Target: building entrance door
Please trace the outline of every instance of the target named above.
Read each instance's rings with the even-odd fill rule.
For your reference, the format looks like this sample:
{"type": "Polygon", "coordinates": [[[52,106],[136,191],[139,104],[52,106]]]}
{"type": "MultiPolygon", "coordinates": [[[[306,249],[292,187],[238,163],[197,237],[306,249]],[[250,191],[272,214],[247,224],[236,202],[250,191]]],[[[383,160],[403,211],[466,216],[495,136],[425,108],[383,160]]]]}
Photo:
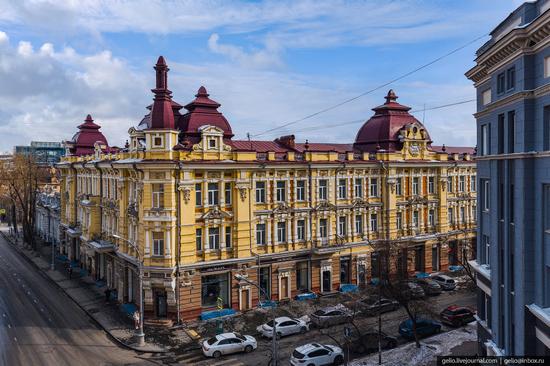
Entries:
{"type": "Polygon", "coordinates": [[[281,299],[285,299],[289,297],[288,296],[289,282],[288,284],[289,277],[282,277],[280,281],[281,285],[280,292],[280,297],[281,299]]]}
{"type": "Polygon", "coordinates": [[[250,305],[250,289],[246,288],[241,290],[241,310],[249,310],[250,308],[249,303],[250,305]]]}
{"type": "Polygon", "coordinates": [[[331,290],[331,271],[329,270],[323,270],[322,273],[322,287],[321,291],[324,292],[330,292],[331,290]]]}
{"type": "Polygon", "coordinates": [[[156,316],[159,318],[165,318],[167,315],[167,305],[166,292],[164,291],[158,291],[158,289],[155,293],[155,306],[156,316]]]}

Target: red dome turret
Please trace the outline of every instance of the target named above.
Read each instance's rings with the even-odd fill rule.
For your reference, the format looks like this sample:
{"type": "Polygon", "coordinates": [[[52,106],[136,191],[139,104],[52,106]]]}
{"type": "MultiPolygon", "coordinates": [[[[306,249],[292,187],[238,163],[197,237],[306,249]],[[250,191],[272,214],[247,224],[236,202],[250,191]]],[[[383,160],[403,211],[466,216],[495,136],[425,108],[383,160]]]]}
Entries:
{"type": "MultiPolygon", "coordinates": [[[[395,101],[398,97],[393,90],[389,90],[385,98],[386,102],[382,105],[374,108],[375,114],[361,127],[356,136],[354,147],[364,151],[375,151],[380,149],[392,151],[400,150],[402,146],[399,136],[399,131],[406,125],[414,122],[422,126],[422,124],[413,116],[409,113],[410,107],[402,105],[395,101]]],[[[426,134],[428,141],[430,138],[426,134]]]]}
{"type": "Polygon", "coordinates": [[[150,128],[155,129],[174,129],[175,125],[174,120],[174,114],[172,108],[171,90],[168,90],[167,74],[169,70],[163,56],[160,56],[154,68],[156,71],[156,88],[151,90],[155,95],[150,118],[151,119],[150,128]]]}
{"type": "Polygon", "coordinates": [[[180,119],[179,126],[183,137],[195,137],[195,139],[200,136],[199,127],[206,125],[216,126],[224,131],[224,138],[231,138],[233,135],[231,127],[229,123],[222,113],[216,109],[221,105],[210,98],[205,87],[201,86],[198,91],[195,99],[184,107],[188,112],[180,119]]]}
{"type": "Polygon", "coordinates": [[[84,122],[78,126],[79,131],[73,136],[72,140],[68,142],[69,150],[72,155],[85,155],[94,153],[94,144],[97,142],[104,144],[108,147],[108,142],[104,135],[99,131],[101,127],[94,122],[90,114],[88,114],[84,122]]]}

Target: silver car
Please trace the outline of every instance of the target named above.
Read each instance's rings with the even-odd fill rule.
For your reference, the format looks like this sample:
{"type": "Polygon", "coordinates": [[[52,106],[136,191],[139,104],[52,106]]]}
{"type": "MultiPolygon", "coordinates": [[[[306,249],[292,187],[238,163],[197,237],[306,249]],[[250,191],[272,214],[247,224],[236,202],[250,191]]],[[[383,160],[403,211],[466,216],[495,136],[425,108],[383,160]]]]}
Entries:
{"type": "Polygon", "coordinates": [[[435,275],[430,278],[439,284],[443,290],[454,290],[456,286],[456,283],[454,279],[446,275],[435,275]]]}
{"type": "Polygon", "coordinates": [[[338,305],[336,306],[328,307],[320,309],[313,313],[310,317],[313,324],[320,328],[348,322],[352,319],[353,315],[352,311],[346,307],[342,305],[338,305]]]}

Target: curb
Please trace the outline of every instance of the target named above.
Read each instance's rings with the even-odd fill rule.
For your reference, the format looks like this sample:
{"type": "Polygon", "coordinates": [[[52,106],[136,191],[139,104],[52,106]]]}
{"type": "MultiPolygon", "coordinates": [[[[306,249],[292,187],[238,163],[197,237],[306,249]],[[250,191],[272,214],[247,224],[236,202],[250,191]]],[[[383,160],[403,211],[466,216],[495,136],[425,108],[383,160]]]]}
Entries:
{"type": "Polygon", "coordinates": [[[157,350],[143,349],[126,343],[114,335],[111,331],[106,328],[88,311],[59,284],[45,273],[43,269],[37,265],[34,261],[25,254],[21,250],[13,241],[10,237],[5,234],[4,231],[0,231],[0,234],[23,258],[37,269],[41,276],[48,280],[52,283],[72,301],[101,329],[114,341],[124,348],[143,353],[156,353],[154,354],[168,353],[169,351],[165,349],[161,350],[157,350]]]}

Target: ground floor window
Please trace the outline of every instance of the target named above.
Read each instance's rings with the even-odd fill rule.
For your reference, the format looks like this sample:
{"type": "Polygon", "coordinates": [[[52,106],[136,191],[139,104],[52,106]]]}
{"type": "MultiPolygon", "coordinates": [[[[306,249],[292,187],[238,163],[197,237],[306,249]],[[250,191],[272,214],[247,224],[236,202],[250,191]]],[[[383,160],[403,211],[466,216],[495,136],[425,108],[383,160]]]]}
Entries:
{"type": "Polygon", "coordinates": [[[329,266],[328,267],[322,268],[321,277],[322,277],[321,282],[322,287],[321,290],[323,292],[330,292],[331,290],[331,280],[332,272],[329,266]]]}
{"type": "Polygon", "coordinates": [[[379,253],[377,252],[373,252],[371,255],[371,276],[374,278],[379,278],[380,274],[381,276],[380,270],[379,253]]]}
{"type": "Polygon", "coordinates": [[[201,302],[203,307],[212,307],[217,306],[219,301],[224,307],[229,307],[229,286],[228,273],[222,273],[224,274],[208,275],[202,276],[201,287],[201,302]]]}
{"type": "Polygon", "coordinates": [[[304,292],[309,290],[309,271],[308,262],[299,262],[296,266],[296,274],[297,290],[300,292],[304,292]]]}
{"type": "MultiPolygon", "coordinates": [[[[271,283],[270,276],[270,267],[260,267],[258,271],[259,271],[258,278],[259,276],[259,285],[260,287],[268,298],[269,299],[271,298],[270,283],[271,283]]],[[[262,299],[263,302],[266,299],[262,299]]]]}
{"type": "Polygon", "coordinates": [[[439,267],[440,263],[439,256],[440,255],[439,251],[439,247],[438,245],[434,245],[432,248],[432,271],[439,271],[439,267]]]}
{"type": "Polygon", "coordinates": [[[357,270],[358,282],[359,286],[364,287],[366,284],[366,266],[365,262],[361,261],[358,265],[357,270]]]}
{"type": "Polygon", "coordinates": [[[340,262],[340,284],[350,284],[351,282],[350,278],[351,260],[349,259],[341,259],[340,262]]]}
{"type": "Polygon", "coordinates": [[[424,272],[425,268],[424,248],[425,247],[421,246],[415,248],[415,271],[420,272],[424,272]]]}
{"type": "Polygon", "coordinates": [[[456,265],[458,264],[457,249],[457,242],[454,241],[449,243],[448,252],[448,259],[449,265],[456,265]]]}

